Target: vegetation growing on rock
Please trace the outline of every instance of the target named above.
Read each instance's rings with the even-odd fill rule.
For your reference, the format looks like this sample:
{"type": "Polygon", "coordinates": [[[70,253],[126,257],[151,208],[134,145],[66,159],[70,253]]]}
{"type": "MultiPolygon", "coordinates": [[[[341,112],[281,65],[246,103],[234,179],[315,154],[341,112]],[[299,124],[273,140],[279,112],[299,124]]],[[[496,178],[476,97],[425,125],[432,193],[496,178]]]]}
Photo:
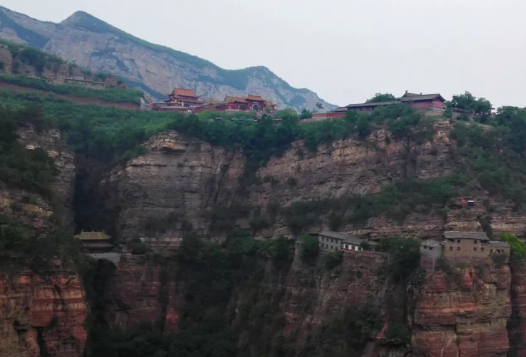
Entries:
{"type": "Polygon", "coordinates": [[[48,197],[51,195],[51,188],[56,172],[53,162],[42,149],[26,150],[17,140],[17,129],[19,125],[40,125],[43,114],[40,109],[35,107],[30,107],[20,110],[12,110],[0,105],[0,181],[29,191],[38,193],[48,197]]]}
{"type": "Polygon", "coordinates": [[[51,84],[45,81],[38,79],[22,76],[16,76],[0,75],[0,82],[12,84],[24,87],[31,88],[52,93],[76,97],[91,98],[99,99],[103,101],[125,103],[132,103],[139,104],[142,94],[143,93],[137,90],[120,88],[115,88],[93,89],[80,86],[51,84]]]}

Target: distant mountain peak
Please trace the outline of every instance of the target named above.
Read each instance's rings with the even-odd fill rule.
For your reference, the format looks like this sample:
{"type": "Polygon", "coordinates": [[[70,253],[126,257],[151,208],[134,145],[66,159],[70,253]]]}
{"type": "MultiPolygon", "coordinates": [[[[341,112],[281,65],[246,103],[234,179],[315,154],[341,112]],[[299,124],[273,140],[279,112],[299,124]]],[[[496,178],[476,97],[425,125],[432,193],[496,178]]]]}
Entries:
{"type": "Polygon", "coordinates": [[[60,25],[65,26],[78,27],[87,30],[99,33],[108,32],[114,32],[119,30],[102,20],[84,11],[79,10],[81,11],[77,11],[67,18],[60,23],[60,25]]]}
{"type": "Polygon", "coordinates": [[[36,20],[10,10],[0,7],[0,38],[24,43],[52,53],[66,60],[88,68],[95,72],[109,73],[117,75],[127,81],[128,85],[143,90],[159,100],[175,87],[190,88],[206,98],[222,98],[226,95],[235,95],[257,94],[275,102],[281,107],[291,106],[299,110],[303,108],[314,109],[317,102],[321,102],[327,110],[336,107],[320,99],[317,94],[307,89],[293,87],[265,66],[255,66],[237,70],[224,69],[205,59],[180,51],[148,42],[119,29],[100,19],[84,11],[77,11],[58,24],[36,20]],[[128,55],[134,53],[133,59],[128,55]]]}

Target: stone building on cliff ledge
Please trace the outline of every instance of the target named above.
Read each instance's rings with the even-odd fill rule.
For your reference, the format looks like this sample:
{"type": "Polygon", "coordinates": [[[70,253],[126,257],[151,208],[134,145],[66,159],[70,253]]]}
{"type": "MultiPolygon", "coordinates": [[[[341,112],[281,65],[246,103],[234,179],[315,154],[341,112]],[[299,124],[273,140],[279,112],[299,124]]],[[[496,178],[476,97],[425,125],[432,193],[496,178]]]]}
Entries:
{"type": "Polygon", "coordinates": [[[497,241],[491,241],[484,232],[470,232],[448,231],[444,233],[444,256],[451,260],[465,260],[485,258],[489,258],[495,254],[505,254],[509,256],[510,252],[510,248],[509,243],[497,241]]]}
{"type": "Polygon", "coordinates": [[[440,242],[433,240],[427,240],[422,243],[420,248],[421,258],[421,266],[428,269],[434,269],[438,259],[443,256],[449,260],[458,262],[463,261],[484,260],[490,258],[495,255],[503,254],[509,257],[510,253],[510,247],[508,243],[499,241],[491,241],[484,232],[474,232],[446,231],[443,236],[444,240],[440,242]]]}

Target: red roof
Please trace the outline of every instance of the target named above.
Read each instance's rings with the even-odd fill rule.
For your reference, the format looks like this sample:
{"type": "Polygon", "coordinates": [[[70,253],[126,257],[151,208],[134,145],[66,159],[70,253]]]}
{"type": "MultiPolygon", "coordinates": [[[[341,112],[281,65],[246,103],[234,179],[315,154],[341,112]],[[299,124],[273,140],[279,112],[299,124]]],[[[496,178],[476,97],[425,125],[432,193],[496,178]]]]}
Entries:
{"type": "Polygon", "coordinates": [[[256,101],[260,101],[264,102],[266,100],[264,99],[260,96],[252,95],[248,95],[247,98],[249,100],[256,101]]]}
{"type": "Polygon", "coordinates": [[[226,96],[225,98],[225,102],[238,102],[245,103],[248,101],[245,98],[232,96],[226,96]]]}
{"type": "Polygon", "coordinates": [[[173,92],[171,93],[177,96],[181,96],[194,97],[198,98],[201,97],[197,95],[193,90],[181,88],[174,88],[173,92]]]}

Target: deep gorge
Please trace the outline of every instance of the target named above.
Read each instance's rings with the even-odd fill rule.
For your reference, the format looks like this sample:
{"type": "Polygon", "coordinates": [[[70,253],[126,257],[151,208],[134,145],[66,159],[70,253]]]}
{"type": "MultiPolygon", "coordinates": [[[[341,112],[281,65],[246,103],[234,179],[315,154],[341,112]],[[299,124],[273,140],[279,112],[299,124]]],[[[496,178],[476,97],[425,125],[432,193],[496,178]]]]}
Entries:
{"type": "MultiPolygon", "coordinates": [[[[2,313],[0,352],[13,356],[63,356],[178,355],[274,355],[437,356],[441,355],[484,356],[522,355],[522,267],[463,268],[461,276],[449,277],[443,272],[428,273],[422,282],[394,281],[387,258],[381,254],[345,255],[342,264],[332,269],[325,268],[322,256],[314,262],[304,262],[291,241],[254,245],[252,238],[231,236],[239,218],[251,221],[250,235],[260,238],[260,242],[274,242],[267,237],[294,236],[290,223],[294,213],[286,208],[304,202],[323,202],[297,212],[317,213],[308,223],[294,221],[302,230],[320,230],[331,225],[331,214],[346,214],[342,208],[330,206],[349,196],[348,207],[356,207],[355,195],[379,195],[385,186],[408,176],[422,181],[438,179],[454,173],[457,164],[451,155],[456,146],[449,133],[453,128],[448,121],[436,121],[432,141],[412,144],[413,158],[408,172],[407,149],[403,142],[385,139],[392,134],[385,130],[373,131],[365,141],[353,137],[320,145],[315,152],[296,142],[281,156],[274,156],[247,180],[243,151],[216,146],[174,131],[160,133],[145,141],[144,152],[122,164],[111,165],[73,154],[56,130],[36,132],[31,126],[18,129],[23,147],[38,146],[45,150],[59,170],[54,184],[64,211],[64,225],[76,224],[76,230],[106,230],[119,246],[143,237],[148,247],[148,254],[126,254],[117,268],[105,261],[91,263],[79,270],[57,263],[45,273],[30,272],[4,276],[0,306],[2,313]]],[[[450,205],[451,199],[423,206],[418,199],[414,210],[404,215],[367,217],[365,221],[342,220],[338,229],[374,239],[394,237],[439,237],[445,229],[473,229],[489,214],[492,233],[510,232],[523,236],[525,216],[510,203],[476,188],[472,193],[480,204],[469,210],[450,205]]],[[[2,211],[44,235],[55,223],[51,218],[55,205],[34,194],[2,185],[1,192],[2,211]]]]}

